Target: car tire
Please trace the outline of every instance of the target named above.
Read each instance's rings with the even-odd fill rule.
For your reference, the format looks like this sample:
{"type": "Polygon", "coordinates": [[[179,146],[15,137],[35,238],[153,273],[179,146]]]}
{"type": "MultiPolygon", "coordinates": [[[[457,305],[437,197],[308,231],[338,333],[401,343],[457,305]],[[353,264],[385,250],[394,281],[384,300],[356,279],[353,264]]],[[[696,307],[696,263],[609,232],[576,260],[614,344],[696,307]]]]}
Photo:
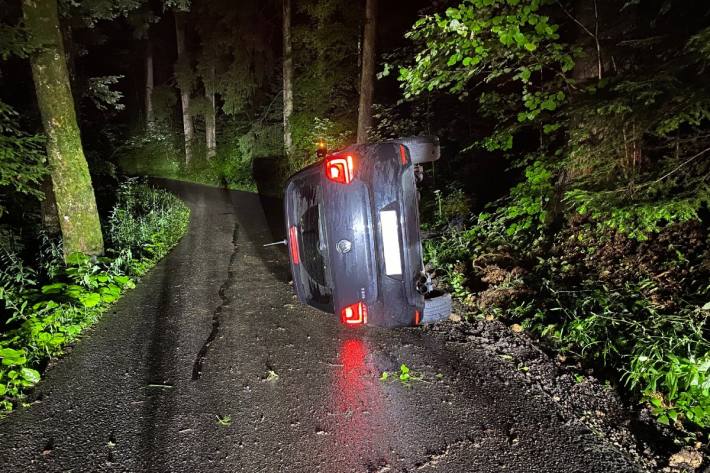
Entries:
{"type": "Polygon", "coordinates": [[[434,323],[435,322],[447,319],[451,313],[452,309],[452,300],[451,295],[446,293],[435,297],[425,299],[425,304],[421,321],[422,324],[434,323]]]}

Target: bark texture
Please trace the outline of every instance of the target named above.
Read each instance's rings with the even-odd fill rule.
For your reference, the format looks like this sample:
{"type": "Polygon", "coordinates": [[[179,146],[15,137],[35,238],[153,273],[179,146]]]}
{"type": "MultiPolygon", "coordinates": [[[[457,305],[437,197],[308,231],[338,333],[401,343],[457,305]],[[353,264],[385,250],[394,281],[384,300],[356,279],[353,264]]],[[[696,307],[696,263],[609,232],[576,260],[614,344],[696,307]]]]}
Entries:
{"type": "Polygon", "coordinates": [[[288,156],[292,153],[293,143],[292,141],[291,118],[293,111],[293,64],[292,49],[291,26],[291,0],[283,0],[283,103],[284,150],[288,156]]]}
{"type": "Polygon", "coordinates": [[[51,177],[47,176],[41,183],[41,188],[44,198],[41,202],[41,207],[42,225],[45,231],[50,235],[55,236],[61,233],[60,223],[58,217],[56,202],[51,177]]]}
{"type": "Polygon", "coordinates": [[[149,37],[147,40],[145,55],[145,104],[146,128],[151,129],[154,122],[153,100],[152,100],[154,85],[153,46],[149,37]]]}
{"type": "Polygon", "coordinates": [[[205,116],[205,125],[207,156],[208,159],[213,158],[216,154],[217,141],[216,140],[216,99],[214,87],[215,81],[215,67],[211,66],[209,72],[209,78],[205,86],[205,96],[208,102],[208,109],[205,116]]]}
{"type": "MultiPolygon", "coordinates": [[[[181,80],[178,76],[178,86],[180,90],[182,112],[185,150],[185,165],[189,166],[192,160],[192,145],[194,137],[194,128],[193,119],[190,110],[190,88],[186,80],[181,80]]],[[[178,64],[181,65],[181,70],[187,70],[189,61],[186,50],[186,18],[184,13],[176,12],[175,15],[176,39],[177,46],[178,64]]]]}
{"type": "Polygon", "coordinates": [[[372,126],[372,107],[374,91],[375,61],[375,51],[377,4],[377,0],[366,0],[364,34],[362,56],[360,95],[358,111],[357,143],[367,143],[368,139],[368,132],[372,126]]]}
{"type": "Polygon", "coordinates": [[[70,84],[58,15],[56,0],[23,0],[22,5],[25,23],[38,47],[30,59],[38,103],[47,139],[47,151],[57,211],[62,234],[65,257],[75,252],[96,255],[103,253],[103,240],[94,192],[88,167],[83,151],[70,84]]]}

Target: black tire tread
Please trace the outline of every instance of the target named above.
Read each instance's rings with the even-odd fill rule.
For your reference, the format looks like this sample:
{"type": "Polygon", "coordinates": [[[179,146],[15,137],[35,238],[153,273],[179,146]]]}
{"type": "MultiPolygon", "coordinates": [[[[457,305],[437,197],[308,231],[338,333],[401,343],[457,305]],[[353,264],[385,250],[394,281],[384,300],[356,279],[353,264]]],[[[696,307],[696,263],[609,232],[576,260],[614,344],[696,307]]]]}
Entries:
{"type": "Polygon", "coordinates": [[[429,299],[425,299],[425,304],[421,322],[422,324],[433,323],[438,321],[447,319],[451,313],[452,307],[452,300],[450,294],[443,294],[443,295],[435,297],[429,299]]]}

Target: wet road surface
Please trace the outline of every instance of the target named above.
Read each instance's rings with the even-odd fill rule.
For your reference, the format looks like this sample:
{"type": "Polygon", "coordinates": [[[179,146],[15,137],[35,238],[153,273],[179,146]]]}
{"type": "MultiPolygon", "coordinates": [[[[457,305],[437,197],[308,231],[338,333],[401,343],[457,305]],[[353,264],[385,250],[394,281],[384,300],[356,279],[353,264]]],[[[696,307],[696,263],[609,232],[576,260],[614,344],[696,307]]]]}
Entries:
{"type": "Polygon", "coordinates": [[[0,421],[0,472],[40,471],[175,472],[619,472],[639,471],[639,466],[573,419],[565,418],[554,401],[541,390],[510,377],[511,366],[488,352],[417,329],[386,330],[342,328],[334,317],[299,305],[292,294],[285,251],[281,248],[262,248],[262,244],[283,238],[280,203],[256,195],[168,181],[164,185],[180,195],[192,208],[191,227],[182,242],[102,319],[66,358],[50,369],[36,391],[37,403],[0,421]],[[406,386],[395,380],[379,381],[381,371],[396,371],[403,362],[424,378],[406,386]]]}

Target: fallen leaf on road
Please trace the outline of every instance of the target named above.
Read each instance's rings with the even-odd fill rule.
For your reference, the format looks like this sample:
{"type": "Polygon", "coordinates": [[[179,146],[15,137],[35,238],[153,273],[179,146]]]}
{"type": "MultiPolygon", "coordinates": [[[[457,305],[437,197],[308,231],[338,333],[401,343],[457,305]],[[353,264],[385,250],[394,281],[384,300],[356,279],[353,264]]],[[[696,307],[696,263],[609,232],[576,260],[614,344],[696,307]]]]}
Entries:
{"type": "Polygon", "coordinates": [[[265,379],[265,381],[270,382],[274,382],[278,380],[279,379],[279,375],[274,371],[273,370],[269,370],[265,379]]]}

